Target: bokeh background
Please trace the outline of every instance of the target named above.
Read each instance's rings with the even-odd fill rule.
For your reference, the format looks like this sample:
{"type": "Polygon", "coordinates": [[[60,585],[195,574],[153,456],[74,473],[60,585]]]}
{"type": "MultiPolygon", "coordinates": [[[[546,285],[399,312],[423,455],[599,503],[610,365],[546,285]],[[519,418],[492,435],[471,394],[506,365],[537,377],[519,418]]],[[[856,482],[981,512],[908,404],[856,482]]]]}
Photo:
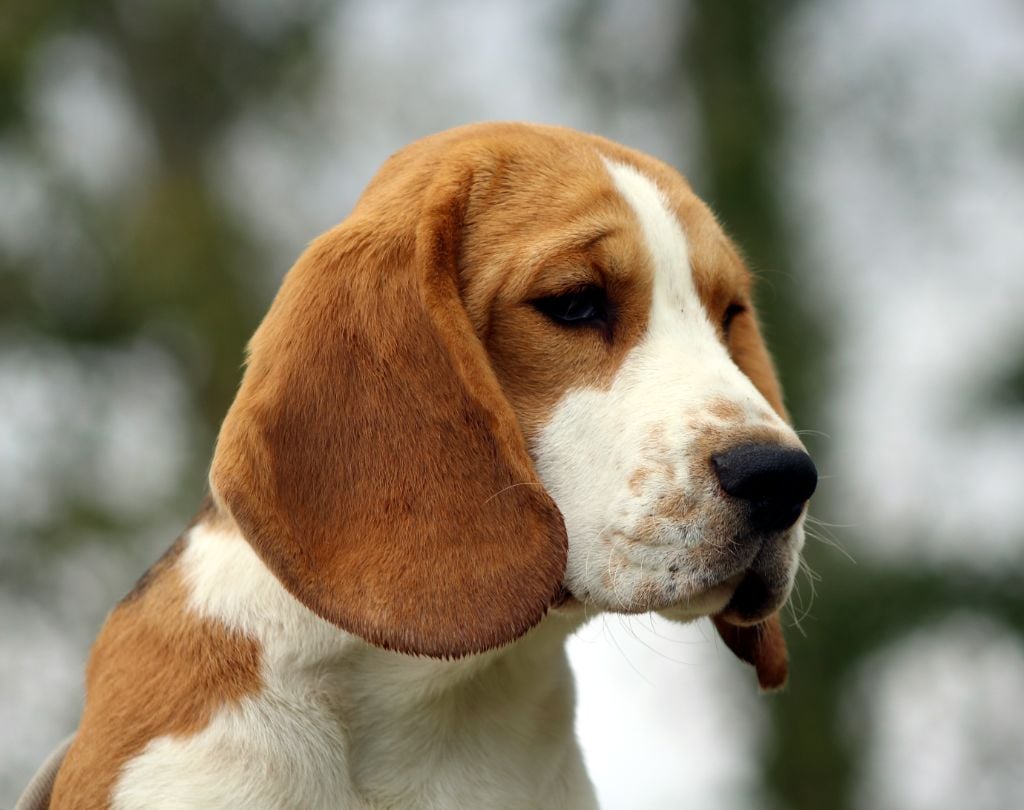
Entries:
{"type": "Polygon", "coordinates": [[[705,623],[683,628],[644,618],[594,620],[571,643],[580,685],[579,734],[606,808],[939,809],[1024,807],[1024,6],[1017,0],[627,1],[192,0],[5,0],[0,17],[0,806],[8,806],[48,749],[74,727],[81,704],[83,661],[104,614],[182,528],[202,497],[212,440],[239,379],[242,349],[288,266],[309,239],[345,216],[361,189],[388,154],[419,136],[472,120],[521,118],[595,131],[657,155],[682,169],[744,248],[760,278],[760,306],[795,418],[823,473],[804,573],[787,619],[793,661],[790,687],[781,696],[759,697],[751,673],[732,659],[705,623]]]}

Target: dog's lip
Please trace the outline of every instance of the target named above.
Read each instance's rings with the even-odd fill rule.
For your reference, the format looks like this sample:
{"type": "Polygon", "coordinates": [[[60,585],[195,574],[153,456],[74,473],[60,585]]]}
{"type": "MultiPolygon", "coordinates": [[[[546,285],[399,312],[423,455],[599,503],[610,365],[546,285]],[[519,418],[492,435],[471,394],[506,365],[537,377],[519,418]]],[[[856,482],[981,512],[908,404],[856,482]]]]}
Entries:
{"type": "Polygon", "coordinates": [[[723,610],[717,615],[726,623],[737,626],[751,626],[764,621],[768,616],[777,611],[783,601],[784,589],[773,587],[757,570],[749,569],[741,575],[731,598],[723,610]]]}
{"type": "Polygon", "coordinates": [[[735,592],[739,587],[747,573],[746,569],[720,579],[712,584],[695,593],[694,596],[704,596],[719,592],[727,593],[729,602],[734,598],[735,592]]]}

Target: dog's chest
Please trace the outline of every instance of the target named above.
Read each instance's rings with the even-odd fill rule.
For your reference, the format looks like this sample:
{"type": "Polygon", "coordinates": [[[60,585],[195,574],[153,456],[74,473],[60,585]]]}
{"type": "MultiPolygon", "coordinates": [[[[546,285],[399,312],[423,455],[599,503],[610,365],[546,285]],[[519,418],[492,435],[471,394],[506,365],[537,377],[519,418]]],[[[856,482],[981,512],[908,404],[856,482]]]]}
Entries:
{"type": "Polygon", "coordinates": [[[552,678],[537,689],[517,690],[506,673],[471,680],[462,688],[434,696],[413,688],[403,694],[389,691],[393,673],[381,673],[375,692],[370,678],[345,679],[350,689],[337,691],[338,673],[310,672],[306,683],[269,684],[261,694],[220,712],[203,732],[187,738],[160,737],[125,767],[116,792],[116,808],[222,806],[364,810],[459,807],[502,808],[594,807],[593,792],[572,733],[572,689],[567,669],[563,678],[552,678]]]}
{"type": "Polygon", "coordinates": [[[396,654],[370,646],[317,618],[286,594],[240,539],[194,530],[180,561],[198,613],[259,640],[262,657],[262,685],[258,692],[220,709],[202,730],[189,736],[160,736],[123,767],[115,791],[114,808],[230,807],[376,810],[410,808],[587,808],[597,806],[573,732],[574,689],[563,641],[576,624],[553,616],[510,648],[453,662],[396,654]]]}

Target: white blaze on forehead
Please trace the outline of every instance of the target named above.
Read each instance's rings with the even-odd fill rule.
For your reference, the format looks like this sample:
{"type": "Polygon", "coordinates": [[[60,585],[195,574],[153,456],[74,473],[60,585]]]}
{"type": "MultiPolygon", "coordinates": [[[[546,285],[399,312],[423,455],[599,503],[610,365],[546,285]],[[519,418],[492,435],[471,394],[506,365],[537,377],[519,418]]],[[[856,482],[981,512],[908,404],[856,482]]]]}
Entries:
{"type": "Polygon", "coordinates": [[[692,274],[686,237],[678,219],[671,210],[664,194],[652,180],[631,166],[604,159],[606,167],[617,190],[634,212],[650,255],[654,273],[654,316],[661,315],[659,308],[666,305],[695,317],[702,309],[692,274]]]}
{"type": "Polygon", "coordinates": [[[701,407],[714,397],[723,397],[748,407],[751,416],[762,409],[762,398],[732,360],[699,296],[689,259],[689,248],[683,226],[670,206],[665,194],[652,179],[633,167],[605,159],[605,164],[615,187],[631,209],[638,224],[653,274],[652,296],[647,333],[635,354],[646,358],[633,357],[645,371],[660,374],[682,408],[701,407]]]}

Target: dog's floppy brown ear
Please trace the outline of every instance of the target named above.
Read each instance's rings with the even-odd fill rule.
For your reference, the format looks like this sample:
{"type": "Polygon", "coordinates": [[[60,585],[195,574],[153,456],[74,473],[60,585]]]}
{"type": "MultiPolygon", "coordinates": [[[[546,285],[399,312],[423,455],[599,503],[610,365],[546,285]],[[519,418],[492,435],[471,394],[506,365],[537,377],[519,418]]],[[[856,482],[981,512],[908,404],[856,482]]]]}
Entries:
{"type": "Polygon", "coordinates": [[[211,487],[265,563],[296,598],[323,618],[381,647],[444,658],[486,650],[515,639],[538,622],[557,596],[564,574],[567,541],[561,516],[536,475],[514,413],[502,393],[459,297],[458,252],[473,179],[469,161],[415,168],[400,154],[378,175],[349,219],[314,243],[289,272],[269,312],[251,341],[247,368],[239,392],[222,426],[211,469],[211,487]]]}
{"type": "Polygon", "coordinates": [[[737,657],[755,667],[760,688],[767,691],[779,689],[784,686],[788,675],[788,653],[779,617],[777,612],[758,624],[746,626],[730,624],[719,616],[714,617],[713,621],[722,639],[737,657]]]}

